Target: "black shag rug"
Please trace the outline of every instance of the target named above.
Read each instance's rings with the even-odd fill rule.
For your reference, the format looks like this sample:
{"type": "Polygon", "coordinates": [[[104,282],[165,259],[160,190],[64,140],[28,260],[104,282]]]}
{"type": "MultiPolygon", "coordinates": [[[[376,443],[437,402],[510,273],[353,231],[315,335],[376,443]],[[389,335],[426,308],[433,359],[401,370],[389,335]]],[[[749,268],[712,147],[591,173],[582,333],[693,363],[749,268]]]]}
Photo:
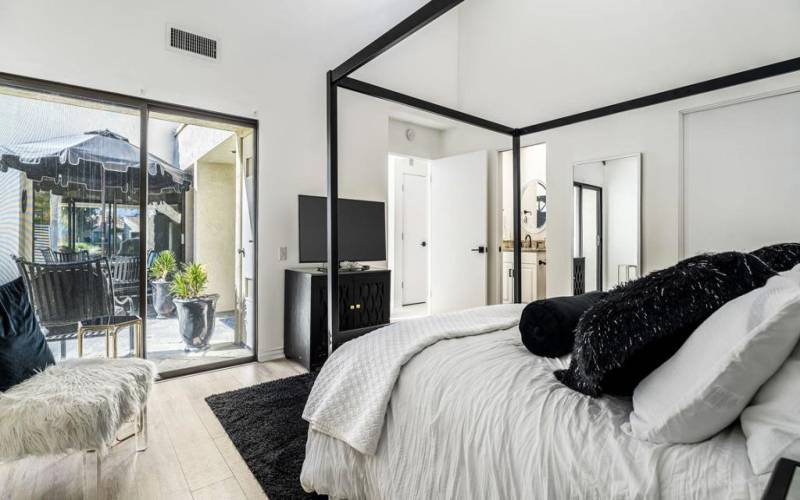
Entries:
{"type": "Polygon", "coordinates": [[[308,429],[308,423],[302,419],[302,412],[315,379],[314,372],[265,383],[230,392],[210,396],[205,400],[218,419],[250,469],[270,499],[296,499],[319,498],[315,495],[304,492],[300,484],[300,474],[305,455],[305,447],[308,429]]]}

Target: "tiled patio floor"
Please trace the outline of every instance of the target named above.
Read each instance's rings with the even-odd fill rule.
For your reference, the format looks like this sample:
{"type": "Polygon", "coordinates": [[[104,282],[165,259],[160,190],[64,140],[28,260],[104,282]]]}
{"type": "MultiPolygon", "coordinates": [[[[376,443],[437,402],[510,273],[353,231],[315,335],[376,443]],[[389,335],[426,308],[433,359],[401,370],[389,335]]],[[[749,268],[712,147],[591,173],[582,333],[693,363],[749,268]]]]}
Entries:
{"type": "MultiPolygon", "coordinates": [[[[164,319],[148,318],[146,340],[147,358],[156,363],[159,372],[164,372],[199,366],[210,363],[251,356],[253,351],[242,344],[235,344],[235,314],[231,312],[221,312],[216,315],[215,329],[210,341],[210,348],[203,351],[185,351],[183,342],[178,329],[177,317],[164,319]]],[[[103,337],[95,337],[84,340],[84,357],[105,357],[105,342],[103,337]]],[[[119,356],[131,355],[130,335],[120,332],[118,343],[119,356]]],[[[77,348],[76,341],[67,341],[67,359],[77,357],[77,348]]],[[[60,346],[56,343],[51,343],[50,347],[56,357],[60,356],[60,346]]]]}

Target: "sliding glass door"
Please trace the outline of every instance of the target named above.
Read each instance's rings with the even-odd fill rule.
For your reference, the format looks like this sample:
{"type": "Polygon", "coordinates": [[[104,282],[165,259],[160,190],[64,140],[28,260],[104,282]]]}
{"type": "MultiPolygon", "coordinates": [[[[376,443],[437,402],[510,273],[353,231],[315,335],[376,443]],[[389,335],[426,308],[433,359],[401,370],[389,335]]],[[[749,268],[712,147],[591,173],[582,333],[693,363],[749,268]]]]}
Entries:
{"type": "Polygon", "coordinates": [[[151,152],[165,158],[185,177],[179,190],[150,183],[147,206],[148,231],[146,245],[153,293],[149,295],[146,353],[164,372],[180,372],[253,358],[254,352],[254,206],[250,201],[254,195],[254,129],[217,121],[186,117],[179,114],[155,111],[150,113],[148,125],[148,142],[151,152]],[[164,267],[165,262],[175,262],[171,269],[164,267]]]}
{"type": "Polygon", "coordinates": [[[164,105],[133,98],[20,79],[0,88],[0,285],[22,275],[55,358],[116,355],[125,357],[137,352],[133,330],[118,334],[115,351],[106,349],[104,334],[90,333],[80,354],[77,342],[78,324],[102,317],[139,316],[143,325],[142,354],[156,363],[163,377],[252,360],[255,356],[256,288],[255,233],[256,122],[164,105]],[[102,285],[85,286],[92,278],[102,285]]]}

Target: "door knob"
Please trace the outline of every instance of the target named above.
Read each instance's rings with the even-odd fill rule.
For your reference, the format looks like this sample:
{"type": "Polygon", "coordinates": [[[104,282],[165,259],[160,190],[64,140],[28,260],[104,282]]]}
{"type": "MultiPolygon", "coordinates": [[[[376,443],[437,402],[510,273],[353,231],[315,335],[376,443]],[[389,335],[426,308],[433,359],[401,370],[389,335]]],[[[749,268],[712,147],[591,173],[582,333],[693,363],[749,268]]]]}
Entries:
{"type": "Polygon", "coordinates": [[[486,253],[486,247],[482,246],[479,246],[479,247],[471,249],[471,251],[476,252],[481,254],[486,253]]]}
{"type": "Polygon", "coordinates": [[[422,241],[421,244],[422,247],[426,247],[427,246],[427,242],[426,241],[422,241]]]}

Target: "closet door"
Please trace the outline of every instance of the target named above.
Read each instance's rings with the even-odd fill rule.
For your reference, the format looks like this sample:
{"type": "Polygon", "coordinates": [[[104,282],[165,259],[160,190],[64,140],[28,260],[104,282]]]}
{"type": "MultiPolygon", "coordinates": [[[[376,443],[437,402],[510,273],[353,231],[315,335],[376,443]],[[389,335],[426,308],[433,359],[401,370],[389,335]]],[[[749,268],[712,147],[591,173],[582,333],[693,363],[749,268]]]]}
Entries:
{"type": "Polygon", "coordinates": [[[481,151],[431,161],[431,187],[430,191],[431,223],[430,255],[431,261],[431,312],[441,312],[481,306],[487,304],[487,242],[488,238],[487,223],[487,151],[481,151]]]}
{"type": "Polygon", "coordinates": [[[778,95],[760,96],[754,99],[690,112],[683,115],[683,252],[686,257],[709,251],[750,250],[774,243],[800,241],[800,226],[796,223],[800,209],[800,90],[778,95]]]}

